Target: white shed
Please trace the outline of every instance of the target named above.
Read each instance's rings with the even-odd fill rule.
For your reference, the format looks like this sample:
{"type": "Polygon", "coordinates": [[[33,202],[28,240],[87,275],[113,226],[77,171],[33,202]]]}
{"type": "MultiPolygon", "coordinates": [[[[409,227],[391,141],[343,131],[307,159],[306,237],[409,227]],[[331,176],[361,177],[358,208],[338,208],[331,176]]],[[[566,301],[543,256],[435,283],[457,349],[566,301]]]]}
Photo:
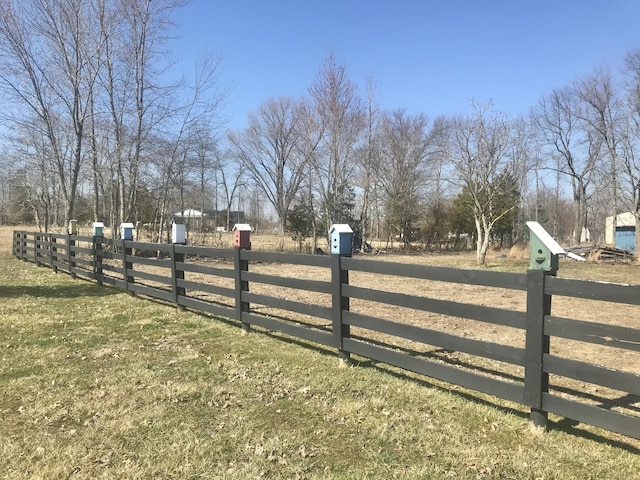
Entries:
{"type": "MultiPolygon", "coordinates": [[[[633,212],[625,212],[620,214],[616,215],[616,220],[615,224],[616,228],[621,227],[635,227],[635,216],[633,212]]],[[[605,243],[609,245],[615,245],[616,241],[615,236],[614,221],[614,216],[606,217],[605,226],[605,243]]]]}

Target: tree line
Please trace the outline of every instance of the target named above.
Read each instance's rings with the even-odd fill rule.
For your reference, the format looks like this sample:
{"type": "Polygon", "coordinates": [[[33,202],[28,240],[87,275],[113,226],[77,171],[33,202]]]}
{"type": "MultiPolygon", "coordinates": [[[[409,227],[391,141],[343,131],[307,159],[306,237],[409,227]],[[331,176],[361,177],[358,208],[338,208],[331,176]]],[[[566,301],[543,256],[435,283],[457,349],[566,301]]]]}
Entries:
{"type": "Polygon", "coordinates": [[[215,56],[199,60],[190,81],[167,81],[171,58],[167,43],[173,33],[172,16],[182,4],[177,0],[0,0],[0,90],[3,101],[4,150],[0,189],[0,221],[34,221],[42,229],[65,224],[72,218],[102,220],[113,226],[125,221],[147,223],[158,240],[166,234],[172,211],[190,208],[245,211],[251,222],[262,228],[272,220],[277,231],[310,240],[312,249],[333,223],[350,223],[363,249],[373,237],[434,246],[466,240],[475,245],[479,264],[484,262],[491,243],[512,244],[525,237],[524,221],[537,220],[562,242],[579,243],[588,228],[594,237],[602,234],[605,217],[630,210],[640,220],[640,50],[629,52],[619,76],[602,67],[544,95],[529,111],[515,117],[496,111],[490,103],[473,102],[468,115],[430,117],[400,109],[385,111],[378,106],[379,92],[372,77],[361,89],[332,53],[324,60],[303,97],[270,98],[248,115],[246,129],[227,130],[225,104],[228,92],[220,82],[221,63],[215,56]]]}

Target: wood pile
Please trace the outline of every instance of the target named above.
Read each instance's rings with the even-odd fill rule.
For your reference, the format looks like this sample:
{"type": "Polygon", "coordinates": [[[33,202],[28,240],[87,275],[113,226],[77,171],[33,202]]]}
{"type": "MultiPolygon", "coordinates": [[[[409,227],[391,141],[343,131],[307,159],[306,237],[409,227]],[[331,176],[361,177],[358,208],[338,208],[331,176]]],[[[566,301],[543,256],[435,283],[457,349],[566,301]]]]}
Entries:
{"type": "Polygon", "coordinates": [[[580,256],[590,261],[625,262],[634,261],[634,256],[631,252],[608,245],[598,244],[586,246],[583,245],[565,248],[566,252],[571,252],[580,256]]]}

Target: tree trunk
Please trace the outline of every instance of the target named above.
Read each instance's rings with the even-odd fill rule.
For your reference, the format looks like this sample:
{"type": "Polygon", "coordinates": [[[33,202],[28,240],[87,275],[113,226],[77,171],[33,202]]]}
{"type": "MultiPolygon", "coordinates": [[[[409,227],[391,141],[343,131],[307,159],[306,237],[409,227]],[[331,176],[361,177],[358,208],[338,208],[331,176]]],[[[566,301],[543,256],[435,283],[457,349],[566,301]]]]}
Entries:
{"type": "Polygon", "coordinates": [[[575,210],[574,223],[573,240],[574,244],[580,244],[583,229],[586,228],[587,220],[587,207],[586,188],[582,182],[579,182],[577,186],[574,186],[574,212],[575,210]]]}
{"type": "Polygon", "coordinates": [[[489,247],[490,241],[490,236],[492,224],[488,223],[483,219],[476,219],[475,224],[476,222],[477,240],[476,245],[477,265],[485,265],[486,261],[486,255],[489,247]]]}
{"type": "Polygon", "coordinates": [[[484,238],[483,231],[482,227],[478,219],[475,220],[477,237],[476,242],[476,259],[478,265],[484,265],[486,256],[482,254],[482,246],[484,242],[484,238]]]}

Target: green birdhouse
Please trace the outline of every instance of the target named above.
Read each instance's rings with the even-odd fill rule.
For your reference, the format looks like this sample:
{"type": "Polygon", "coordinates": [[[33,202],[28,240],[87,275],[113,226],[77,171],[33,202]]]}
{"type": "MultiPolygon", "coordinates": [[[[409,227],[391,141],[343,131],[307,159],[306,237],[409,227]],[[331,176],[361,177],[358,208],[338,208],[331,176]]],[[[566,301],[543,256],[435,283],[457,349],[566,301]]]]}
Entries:
{"type": "Polygon", "coordinates": [[[93,236],[99,237],[103,237],[104,223],[102,222],[93,222],[93,236]]]}
{"type": "Polygon", "coordinates": [[[556,274],[559,264],[559,255],[567,255],[564,250],[538,222],[530,221],[526,223],[530,231],[530,269],[543,270],[556,274]]]}

